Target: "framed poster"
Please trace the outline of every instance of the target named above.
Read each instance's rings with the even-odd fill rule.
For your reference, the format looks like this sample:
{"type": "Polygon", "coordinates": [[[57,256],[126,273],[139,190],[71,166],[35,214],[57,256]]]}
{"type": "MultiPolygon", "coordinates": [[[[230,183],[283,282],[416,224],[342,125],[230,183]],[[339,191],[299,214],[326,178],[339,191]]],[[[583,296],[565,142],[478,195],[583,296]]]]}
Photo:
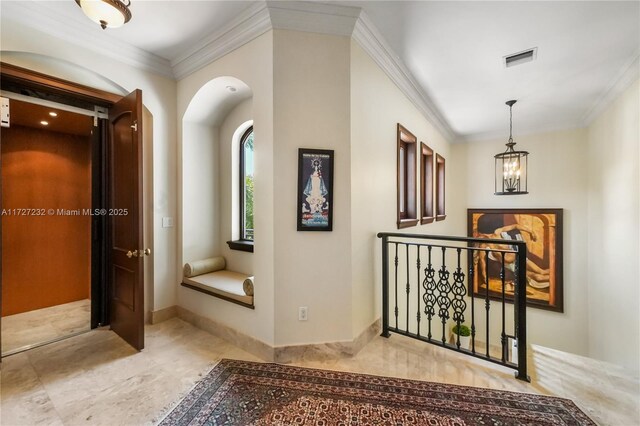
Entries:
{"type": "MultiPolygon", "coordinates": [[[[562,222],[562,209],[468,209],[468,236],[474,238],[483,238],[525,241],[527,248],[526,289],[528,306],[560,312],[563,312],[562,222]]],[[[470,251],[469,263],[473,262],[475,272],[473,281],[469,280],[469,293],[481,298],[486,296],[488,274],[489,292],[490,298],[501,299],[502,281],[500,274],[502,267],[502,254],[497,252],[470,251]]],[[[515,266],[515,254],[505,254],[505,299],[512,303],[514,296],[515,266]]],[[[480,244],[479,247],[486,248],[504,249],[509,246],[490,244],[480,244]]]]}
{"type": "Polygon", "coordinates": [[[334,150],[307,149],[299,148],[298,160],[297,231],[332,231],[333,203],[333,176],[334,150]]]}

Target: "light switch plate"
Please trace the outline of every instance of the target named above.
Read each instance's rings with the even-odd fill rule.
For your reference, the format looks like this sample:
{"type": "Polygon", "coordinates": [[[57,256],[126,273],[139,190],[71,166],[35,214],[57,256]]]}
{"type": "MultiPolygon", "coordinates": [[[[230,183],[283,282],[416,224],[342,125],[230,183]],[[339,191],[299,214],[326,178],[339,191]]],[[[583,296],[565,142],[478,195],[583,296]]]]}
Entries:
{"type": "Polygon", "coordinates": [[[172,217],[163,217],[162,220],[162,227],[165,228],[170,228],[174,227],[174,218],[172,217]]]}

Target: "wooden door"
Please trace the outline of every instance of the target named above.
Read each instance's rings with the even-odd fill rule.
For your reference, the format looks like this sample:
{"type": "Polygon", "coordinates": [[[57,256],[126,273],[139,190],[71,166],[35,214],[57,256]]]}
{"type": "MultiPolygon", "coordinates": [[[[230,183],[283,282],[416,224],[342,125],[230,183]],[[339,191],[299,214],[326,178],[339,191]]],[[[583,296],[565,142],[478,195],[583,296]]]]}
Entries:
{"type": "Polygon", "coordinates": [[[142,91],[136,90],[114,104],[109,113],[109,137],[107,153],[108,173],[108,204],[107,213],[109,233],[108,248],[109,253],[108,270],[110,292],[110,328],[136,349],[141,350],[144,346],[144,258],[148,251],[144,250],[142,188],[143,179],[142,168],[142,91]]]}

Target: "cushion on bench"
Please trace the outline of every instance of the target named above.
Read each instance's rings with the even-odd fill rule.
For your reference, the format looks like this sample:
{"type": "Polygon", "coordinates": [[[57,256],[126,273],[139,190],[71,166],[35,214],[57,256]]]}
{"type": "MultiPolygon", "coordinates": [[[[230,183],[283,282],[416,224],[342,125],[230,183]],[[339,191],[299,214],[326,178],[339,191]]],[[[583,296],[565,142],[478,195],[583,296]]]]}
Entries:
{"type": "Polygon", "coordinates": [[[198,276],[204,274],[221,270],[225,269],[226,263],[224,257],[213,257],[205,259],[189,262],[184,265],[184,277],[189,278],[198,276]]]}
{"type": "Polygon", "coordinates": [[[224,270],[220,270],[193,277],[184,276],[183,282],[190,285],[212,293],[244,303],[244,304],[253,305],[253,296],[244,294],[243,283],[247,276],[246,274],[224,270]]]}
{"type": "Polygon", "coordinates": [[[254,276],[251,276],[246,278],[243,282],[243,287],[244,293],[248,296],[253,296],[254,294],[254,276]]]}

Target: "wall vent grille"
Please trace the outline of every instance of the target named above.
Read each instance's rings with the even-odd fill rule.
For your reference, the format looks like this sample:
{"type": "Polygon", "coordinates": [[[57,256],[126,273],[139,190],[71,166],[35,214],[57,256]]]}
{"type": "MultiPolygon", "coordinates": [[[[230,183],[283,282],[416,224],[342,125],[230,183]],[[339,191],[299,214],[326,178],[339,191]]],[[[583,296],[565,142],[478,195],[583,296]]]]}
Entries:
{"type": "Polygon", "coordinates": [[[511,67],[525,63],[533,61],[537,58],[537,47],[534,48],[508,55],[503,57],[504,61],[505,67],[511,67]]]}

